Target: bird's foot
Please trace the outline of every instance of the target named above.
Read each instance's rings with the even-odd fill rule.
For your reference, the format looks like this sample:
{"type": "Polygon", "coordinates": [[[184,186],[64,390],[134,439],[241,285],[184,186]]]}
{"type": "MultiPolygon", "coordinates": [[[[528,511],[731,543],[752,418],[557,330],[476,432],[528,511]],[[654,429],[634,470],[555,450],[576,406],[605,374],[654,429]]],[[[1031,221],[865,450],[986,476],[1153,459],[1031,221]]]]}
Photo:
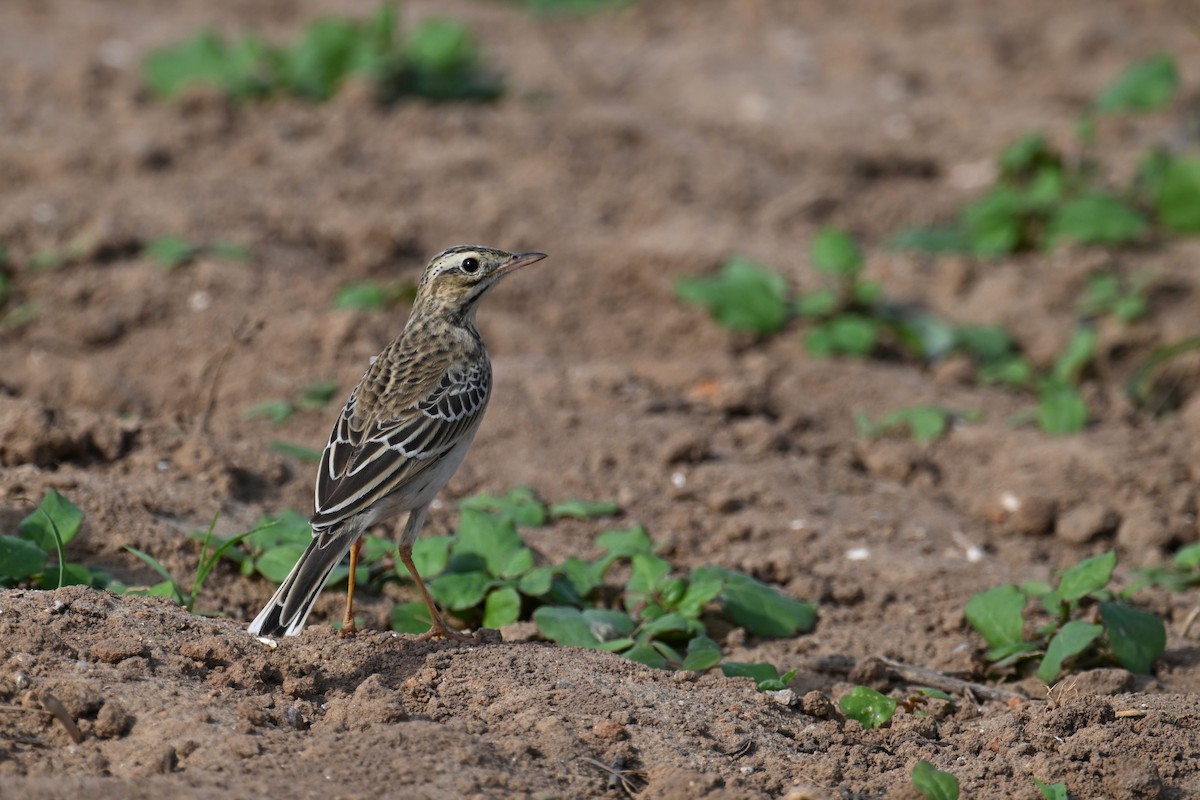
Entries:
{"type": "Polygon", "coordinates": [[[440,625],[436,623],[426,632],[418,636],[416,641],[428,641],[438,639],[463,642],[473,639],[473,634],[469,632],[463,632],[448,628],[444,623],[440,625]]]}

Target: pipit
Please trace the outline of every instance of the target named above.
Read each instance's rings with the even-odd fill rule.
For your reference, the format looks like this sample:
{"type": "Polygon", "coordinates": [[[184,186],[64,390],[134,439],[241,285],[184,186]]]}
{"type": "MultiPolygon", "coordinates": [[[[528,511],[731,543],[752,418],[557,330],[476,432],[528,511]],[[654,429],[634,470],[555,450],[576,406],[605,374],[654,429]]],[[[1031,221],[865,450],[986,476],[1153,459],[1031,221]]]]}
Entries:
{"type": "Polygon", "coordinates": [[[459,636],[446,625],[413,562],[411,553],[432,501],[460,466],[481,422],[490,395],[492,372],[488,354],[475,322],[481,298],[506,275],[545,258],[545,254],[532,252],[514,254],[486,247],[464,246],[448,249],[432,259],[420,279],[412,311],[402,333],[374,359],[346,402],[322,456],[316,480],[312,541],[271,600],[248,627],[252,635],[298,635],[332,570],[350,553],[350,568],[343,633],[354,632],[353,601],[356,568],[364,530],[381,521],[409,512],[398,546],[400,559],[414,579],[431,614],[432,626],[422,638],[459,636]]]}

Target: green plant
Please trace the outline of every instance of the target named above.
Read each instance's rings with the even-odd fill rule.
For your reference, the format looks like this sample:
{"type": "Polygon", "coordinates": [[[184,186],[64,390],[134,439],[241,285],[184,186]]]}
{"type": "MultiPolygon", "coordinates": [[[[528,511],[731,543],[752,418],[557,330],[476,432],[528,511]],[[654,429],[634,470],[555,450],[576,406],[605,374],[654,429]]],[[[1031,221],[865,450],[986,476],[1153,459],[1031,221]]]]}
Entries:
{"type": "MultiPolygon", "coordinates": [[[[754,680],[759,691],[776,691],[785,689],[796,673],[795,668],[781,675],[773,664],[762,662],[725,662],[719,663],[723,674],[727,677],[747,677],[754,680]]],[[[709,653],[712,663],[706,666],[714,666],[720,659],[720,649],[710,638],[697,639],[702,642],[703,649],[709,653]]],[[[702,669],[707,667],[689,666],[685,658],[684,669],[702,669]]],[[[689,643],[689,657],[693,654],[689,643]]]]}
{"type": "Polygon", "coordinates": [[[804,338],[808,351],[821,356],[841,355],[866,356],[872,353],[889,321],[878,307],[883,295],[880,285],[862,279],[861,274],[865,262],[859,247],[845,231],[830,228],[819,231],[810,248],[810,260],[831,285],[800,298],[797,303],[798,314],[814,323],[804,338]]]}
{"type": "Polygon", "coordinates": [[[876,422],[871,421],[865,414],[857,413],[855,419],[860,436],[869,439],[876,438],[891,430],[899,428],[907,428],[912,439],[918,442],[929,442],[940,438],[947,430],[951,421],[957,419],[973,421],[979,418],[979,411],[960,413],[933,406],[911,406],[889,412],[876,422]]]}
{"type": "Polygon", "coordinates": [[[312,21],[292,46],[272,46],[253,33],[228,43],[213,31],[202,31],[188,41],[151,53],[142,64],[142,78],[155,96],[171,99],[192,86],[213,86],[235,100],[251,100],[275,94],[288,94],[316,102],[328,100],[352,74],[364,77],[371,85],[379,102],[389,103],[407,95],[434,100],[492,100],[503,91],[499,78],[482,68],[477,44],[468,29],[458,22],[437,18],[421,21],[407,36],[397,31],[395,7],[384,3],[370,20],[359,21],[338,17],[325,17],[312,21]]]}
{"type": "Polygon", "coordinates": [[[1033,779],[1035,783],[1045,800],[1069,800],[1069,796],[1064,783],[1047,784],[1036,778],[1033,779]]]}
{"type": "Polygon", "coordinates": [[[1177,408],[1183,399],[1177,392],[1177,382],[1162,380],[1168,365],[1177,360],[1200,351],[1200,336],[1193,336],[1154,349],[1146,359],[1140,364],[1126,384],[1125,391],[1127,396],[1136,407],[1158,413],[1177,408]]]}
{"type": "Polygon", "coordinates": [[[251,256],[248,249],[233,243],[221,242],[208,245],[192,243],[178,236],[165,236],[147,241],[143,246],[142,252],[167,270],[186,264],[205,253],[225,261],[245,261],[251,256]]]}
{"type": "Polygon", "coordinates": [[[397,280],[384,283],[369,281],[349,284],[341,288],[334,297],[333,308],[366,311],[384,310],[400,303],[412,304],[416,293],[416,284],[410,280],[397,280]]]}
{"type": "Polygon", "coordinates": [[[847,718],[856,720],[868,730],[883,726],[892,719],[898,707],[898,701],[866,686],[857,686],[839,700],[839,709],[847,718]]]}
{"type": "Polygon", "coordinates": [[[320,463],[322,456],[322,451],[317,450],[300,445],[280,440],[273,440],[270,444],[271,448],[280,453],[296,459],[304,463],[315,464],[320,463]]]}
{"type": "MultiPolygon", "coordinates": [[[[759,636],[789,636],[814,624],[815,607],[787,597],[747,575],[718,567],[699,567],[686,576],[672,574],[671,564],[654,554],[653,543],[643,527],[604,531],[595,540],[601,554],[594,562],[573,557],[554,565],[540,565],[517,531],[517,525],[538,526],[556,518],[607,515],[617,510],[614,504],[572,501],[546,506],[524,487],[503,496],[470,498],[463,502],[459,526],[454,536],[424,537],[415,544],[413,558],[436,601],[447,611],[475,626],[498,627],[531,617],[542,636],[560,644],[619,652],[631,659],[659,668],[672,667],[701,671],[720,663],[720,647],[708,636],[705,619],[719,607],[725,618],[759,636]],[[621,588],[608,582],[614,572],[625,575],[621,588]]],[[[397,605],[392,614],[393,628],[405,632],[425,631],[430,622],[422,602],[397,605]]],[[[739,665],[760,684],[783,686],[791,675],[780,676],[770,665],[739,665]]]]}
{"type": "Polygon", "coordinates": [[[788,305],[786,287],[783,278],[743,258],[733,258],[726,263],[720,273],[713,277],[679,278],[675,285],[677,295],[684,301],[707,308],[718,323],[731,330],[766,335],[782,330],[788,319],[788,305]]]}
{"type": "Polygon", "coordinates": [[[243,417],[247,419],[266,418],[276,425],[284,423],[298,411],[320,410],[326,407],[338,390],[337,382],[323,381],[302,387],[297,397],[293,400],[283,398],[256,404],[245,411],[243,417]]]}
{"type": "Polygon", "coordinates": [[[1085,662],[1112,661],[1133,672],[1147,673],[1165,649],[1166,635],[1162,621],[1154,615],[1121,602],[1108,587],[1116,562],[1115,552],[1110,552],[1087,559],[1063,571],[1056,587],[1032,581],[1016,586],[1009,583],[972,596],[965,609],[966,620],[985,638],[989,648],[985,659],[995,668],[1004,668],[1029,660],[1038,660],[1037,677],[1047,684],[1053,684],[1065,668],[1085,662]],[[1050,621],[1032,628],[1032,635],[1026,635],[1026,606],[1034,599],[1039,600],[1050,621]]]}
{"type": "Polygon", "coordinates": [[[17,535],[0,535],[0,587],[9,588],[22,585],[32,585],[45,590],[78,584],[102,587],[108,583],[107,573],[66,561],[65,548],[77,535],[84,520],[84,513],[68,499],[51,488],[43,496],[37,507],[18,524],[17,535]],[[52,553],[55,557],[54,561],[49,560],[52,553]]]}
{"type": "Polygon", "coordinates": [[[912,769],[911,778],[913,786],[928,800],[957,800],[960,792],[959,782],[955,776],[949,773],[938,770],[928,761],[920,760],[912,769]]]}
{"type": "Polygon", "coordinates": [[[146,595],[166,597],[185,607],[189,613],[211,614],[194,610],[200,590],[222,556],[243,539],[251,535],[254,531],[247,532],[223,540],[213,534],[218,517],[215,516],[205,532],[191,532],[192,538],[200,538],[202,544],[196,571],[189,590],[185,591],[183,587],[158,560],[151,555],[130,546],[124,548],[142,561],[163,578],[162,582],[148,588],[130,587],[115,581],[109,587],[119,594],[146,595]]]}
{"type": "Polygon", "coordinates": [[[531,12],[541,14],[563,14],[582,15],[610,11],[625,7],[633,4],[634,0],[524,0],[525,7],[531,12]]]}
{"type": "Polygon", "coordinates": [[[1148,279],[1145,275],[1126,278],[1114,272],[1105,272],[1092,275],[1078,304],[1079,312],[1088,317],[1110,315],[1119,321],[1127,323],[1135,321],[1143,317],[1147,309],[1146,291],[1148,279]]]}
{"type": "Polygon", "coordinates": [[[1130,597],[1137,591],[1147,586],[1159,586],[1172,591],[1182,591],[1200,586],[1200,543],[1192,543],[1179,549],[1168,564],[1141,568],[1134,571],[1135,581],[1122,592],[1122,597],[1130,597]]]}

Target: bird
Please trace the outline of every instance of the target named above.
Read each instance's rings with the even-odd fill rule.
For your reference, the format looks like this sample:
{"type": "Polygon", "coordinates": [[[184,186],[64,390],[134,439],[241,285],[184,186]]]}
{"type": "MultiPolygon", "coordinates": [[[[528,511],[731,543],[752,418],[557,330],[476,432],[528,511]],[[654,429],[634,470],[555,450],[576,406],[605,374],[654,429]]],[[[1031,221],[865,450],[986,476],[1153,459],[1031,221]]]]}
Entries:
{"type": "Polygon", "coordinates": [[[431,615],[432,627],[419,638],[467,638],[447,626],[412,560],[412,551],[433,500],[461,465],[480,425],[491,394],[492,368],[485,344],[475,323],[481,299],[506,276],[547,257],[541,252],[511,252],[480,246],[458,246],[445,250],[430,260],[419,281],[410,314],[401,334],[373,359],[342,409],[323,452],[317,472],[311,542],[269,602],[248,626],[255,636],[293,636],[300,633],[330,574],[349,552],[350,570],[342,635],[356,631],[353,611],[355,572],[365,529],[406,512],[408,517],[398,543],[398,556],[413,578],[431,615]]]}

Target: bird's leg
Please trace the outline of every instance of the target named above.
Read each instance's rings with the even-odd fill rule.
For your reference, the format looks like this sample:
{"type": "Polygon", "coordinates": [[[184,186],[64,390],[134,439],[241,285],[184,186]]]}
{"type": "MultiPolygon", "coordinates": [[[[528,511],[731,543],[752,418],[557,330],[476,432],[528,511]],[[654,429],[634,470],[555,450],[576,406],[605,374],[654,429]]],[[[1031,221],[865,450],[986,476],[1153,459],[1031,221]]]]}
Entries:
{"type": "Polygon", "coordinates": [[[363,544],[363,537],[359,536],[351,547],[350,552],[349,570],[346,609],[340,634],[342,637],[353,635],[357,632],[353,611],[353,601],[356,582],[356,570],[360,551],[363,544]]]}
{"type": "Polygon", "coordinates": [[[472,639],[471,635],[451,629],[447,626],[433,599],[429,593],[412,560],[412,547],[401,544],[399,551],[399,555],[402,562],[408,570],[416,583],[431,615],[432,625],[428,631],[417,638],[422,641],[437,638],[442,638],[460,641],[472,639]]]}
{"type": "Polygon", "coordinates": [[[412,560],[412,549],[421,529],[428,510],[428,505],[411,511],[400,539],[398,549],[400,559],[414,580],[430,613],[432,624],[427,632],[417,638],[422,641],[434,638],[442,638],[460,641],[471,639],[470,635],[450,629],[446,624],[417,569],[412,560]]]}

